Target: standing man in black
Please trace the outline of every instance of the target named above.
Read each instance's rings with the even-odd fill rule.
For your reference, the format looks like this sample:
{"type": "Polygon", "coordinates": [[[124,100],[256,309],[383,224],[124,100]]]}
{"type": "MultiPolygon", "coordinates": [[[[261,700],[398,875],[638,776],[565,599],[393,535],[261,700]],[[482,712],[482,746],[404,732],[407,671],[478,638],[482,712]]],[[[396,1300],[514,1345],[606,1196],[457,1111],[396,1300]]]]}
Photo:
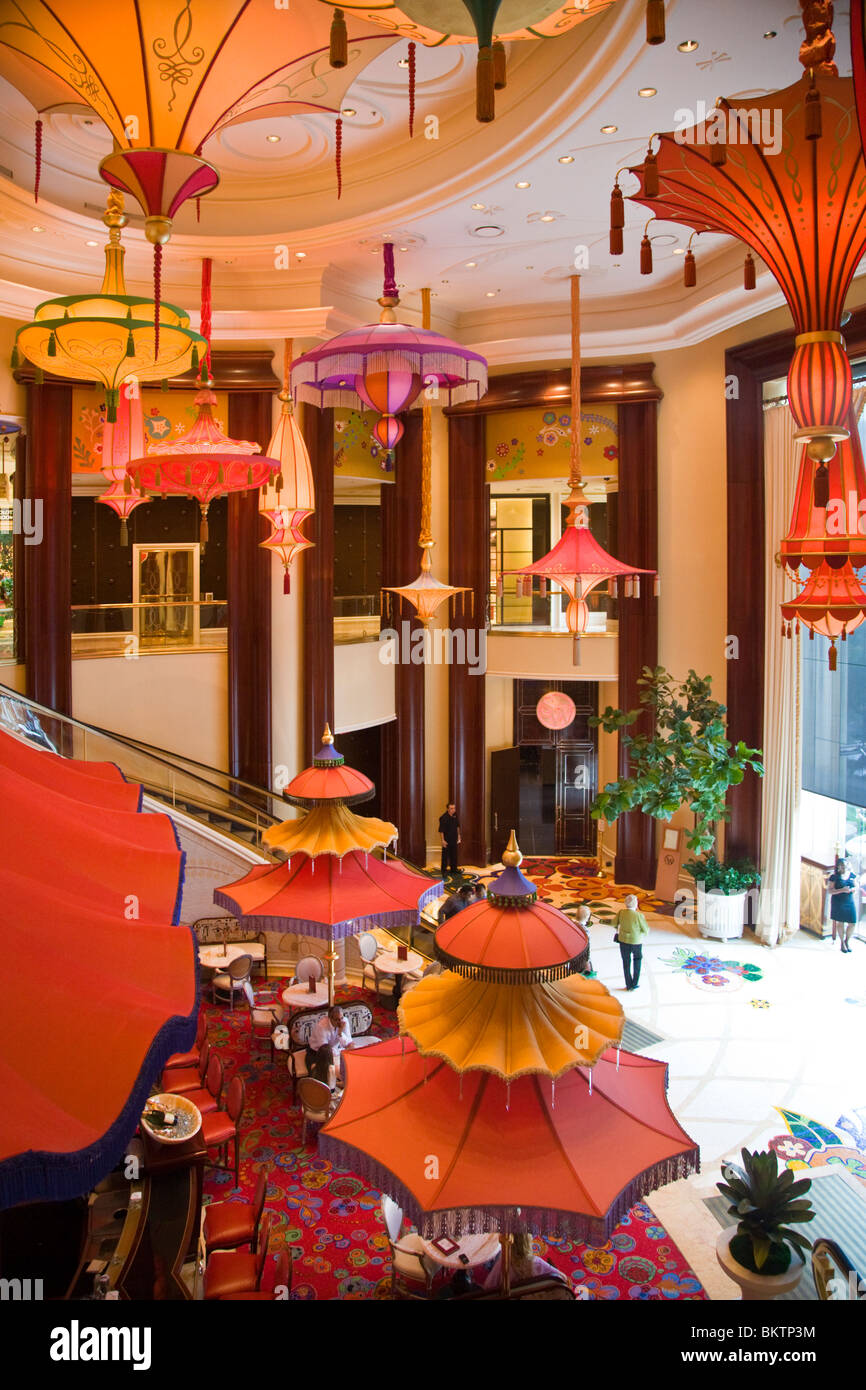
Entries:
{"type": "Polygon", "coordinates": [[[449,803],[445,812],[440,818],[438,827],[442,842],[441,873],[443,877],[449,869],[454,873],[457,869],[458,847],[461,841],[459,820],[456,813],[456,803],[449,803]]]}

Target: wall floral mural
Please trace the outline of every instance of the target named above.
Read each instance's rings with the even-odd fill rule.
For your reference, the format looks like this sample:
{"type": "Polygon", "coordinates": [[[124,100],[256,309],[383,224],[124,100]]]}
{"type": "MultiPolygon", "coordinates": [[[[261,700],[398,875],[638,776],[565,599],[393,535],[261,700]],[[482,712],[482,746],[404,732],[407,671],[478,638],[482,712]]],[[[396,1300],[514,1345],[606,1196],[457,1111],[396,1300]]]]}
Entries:
{"type": "Polygon", "coordinates": [[[378,417],[375,411],[362,412],[347,408],[337,408],[334,412],[334,470],[345,477],[373,478],[379,481],[394,481],[394,454],[382,446],[373,434],[373,427],[378,417]]]}
{"type": "MultiPolygon", "coordinates": [[[[96,474],[102,470],[102,437],[106,414],[106,402],[97,390],[85,387],[75,387],[72,394],[72,471],[76,474],[96,474]]],[[[148,443],[184,433],[196,421],[195,390],[164,392],[157,388],[141,390],[145,430],[148,443]]],[[[217,404],[213,412],[221,428],[227,431],[228,417],[228,393],[216,391],[217,404]]]]}
{"type": "MultiPolygon", "coordinates": [[[[489,414],[486,418],[487,481],[496,481],[523,478],[566,478],[569,470],[571,427],[571,412],[566,406],[555,410],[532,408],[489,414]]],[[[585,476],[616,477],[618,473],[618,423],[616,407],[606,407],[603,413],[588,411],[581,413],[582,468],[585,476]]]]}

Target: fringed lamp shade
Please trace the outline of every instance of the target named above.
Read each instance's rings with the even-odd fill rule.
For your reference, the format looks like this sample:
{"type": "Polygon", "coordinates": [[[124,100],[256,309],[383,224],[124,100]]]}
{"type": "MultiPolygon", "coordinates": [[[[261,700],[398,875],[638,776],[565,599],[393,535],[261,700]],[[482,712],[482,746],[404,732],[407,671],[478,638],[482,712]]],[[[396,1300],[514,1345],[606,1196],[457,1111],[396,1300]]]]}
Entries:
{"type": "Polygon", "coordinates": [[[852,411],[846,420],[847,436],[840,444],[834,456],[825,464],[815,464],[804,449],[797,482],[791,524],[780,548],[781,561],[797,576],[802,565],[812,569],[826,561],[831,568],[838,568],[849,562],[855,568],[866,567],[866,536],[861,529],[866,508],[866,470],[859,433],[852,411]]]}
{"type": "Polygon", "coordinates": [[[326,725],[320,749],[314,758],[312,765],[292,779],[283,792],[283,799],[301,808],[312,808],[327,802],[336,802],[349,806],[368,800],[375,795],[375,786],[365,775],[346,765],[343,756],[336,750],[330,728],[326,725]]]}
{"type": "Polygon", "coordinates": [[[831,458],[834,442],[843,436],[851,397],[851,372],[840,330],[845,297],[866,247],[866,164],[854,112],[854,84],[837,76],[832,59],[832,35],[824,22],[824,34],[809,36],[800,53],[807,73],[790,87],[760,98],[721,100],[705,121],[688,130],[661,134],[651,171],[646,163],[631,170],[642,182],[635,199],[659,217],[699,230],[726,233],[741,240],[766,263],[786,298],[796,325],[795,353],[788,376],[791,407],[802,436],[813,446],[813,457],[831,458]]]}
{"type": "Polygon", "coordinates": [[[179,307],[163,302],[160,308],[160,335],[158,349],[155,343],[156,303],[152,300],[127,294],[124,273],[124,250],[120,243],[120,231],[127,221],[121,196],[112,193],[103,220],[109,228],[109,242],[105,248],[106,268],[100,293],[66,296],[46,301],[37,307],[34,320],[17,331],[12,365],[24,356],[41,371],[102,384],[106,391],[108,422],[116,421],[120,385],[131,378],[141,382],[168,379],[196,367],[208,348],[204,336],[190,328],[189,315],[179,307]]]}
{"type": "Polygon", "coordinates": [[[342,801],[327,801],[310,810],[302,819],[283,822],[266,830],[262,841],[271,849],[279,849],[289,857],[296,853],[302,853],[311,858],[326,854],[342,857],[355,849],[368,853],[391,844],[398,836],[397,826],[377,818],[360,816],[352,812],[342,801]]]}
{"type": "Polygon", "coordinates": [[[504,43],[559,36],[582,21],[606,11],[617,0],[585,0],[579,4],[555,5],[548,3],[533,4],[530,0],[464,0],[464,4],[455,4],[453,0],[403,0],[399,6],[390,4],[376,7],[350,1],[335,12],[356,15],[387,27],[388,31],[432,47],[448,44],[477,43],[478,51],[476,71],[476,115],[480,122],[491,122],[495,117],[494,91],[506,87],[504,43]]]}
{"type": "Polygon", "coordinates": [[[140,491],[168,495],[190,495],[199,502],[201,513],[201,543],[208,541],[207,512],[211,501],[218,496],[260,487],[275,473],[279,466],[277,460],[260,455],[260,446],[253,442],[234,440],[225,435],[213,417],[212,409],[217,397],[207,389],[196,394],[195,403],[198,408],[197,420],[187,433],[177,438],[152,444],[150,454],[130,462],[127,471],[140,491]]]}
{"type": "Polygon", "coordinates": [[[291,349],[287,340],[285,351],[285,373],[283,389],[280,395],[281,412],[268,448],[268,454],[279,461],[279,469],[264,487],[259,511],[271,525],[271,533],[261,545],[279,556],[284,568],[284,593],[290,592],[290,566],[295,555],[312,546],[301,529],[306,519],[314,513],[315,495],[311,464],[304,440],[294,415],[288,379],[291,362],[291,349]]]}
{"type": "Polygon", "coordinates": [[[506,868],[489,885],[486,900],[463,909],[438,928],[435,939],[435,956],[446,968],[469,979],[501,984],[530,984],[561,979],[584,969],[590,953],[587,934],[558,909],[537,902],[537,890],[518,870],[522,857],[512,830],[508,846],[501,859],[506,868]]]}
{"type": "Polygon", "coordinates": [[[399,303],[395,278],[393,243],[384,243],[384,283],[380,323],[349,331],[297,359],[291,372],[294,400],[307,401],[321,407],[342,406],[373,409],[380,413],[374,432],[385,448],[394,448],[404,432],[397,415],[411,406],[424,386],[435,390],[443,404],[479,399],[487,391],[487,363],[481,356],[432,331],[396,322],[394,310],[399,303]]]}
{"type": "Polygon", "coordinates": [[[593,1066],[608,1048],[619,1044],[624,1024],[623,1009],[600,982],[577,975],[554,982],[529,985],[497,984],[466,979],[451,971],[422,979],[401,1001],[399,1012],[400,1032],[411,1038],[422,1055],[439,1057],[459,1072],[488,1071],[508,1081],[532,1073],[557,1078],[576,1066],[593,1066]]]}
{"type": "Polygon", "coordinates": [[[839,568],[832,568],[824,560],[810,572],[802,589],[796,598],[781,605],[784,632],[789,638],[798,623],[807,628],[812,636],[816,633],[830,639],[829,666],[831,671],[836,670],[837,662],[836,641],[845,641],[848,635],[862,624],[866,618],[866,592],[848,560],[839,568]]]}
{"type": "Polygon", "coordinates": [[[116,422],[106,421],[103,428],[101,461],[102,471],[109,483],[109,488],[96,500],[111,507],[121,519],[121,545],[128,544],[127,520],[131,512],[146,499],[133,491],[127,470],[131,460],[141,457],[145,449],[145,434],[142,402],[139,391],[125,386],[120,389],[116,422]]]}
{"type": "MultiPolygon", "coordinates": [[[[432,574],[432,561],[429,549],[424,549],[422,553],[420,574],[411,584],[403,586],[390,586],[384,592],[388,595],[394,595],[400,602],[404,601],[411,606],[414,615],[424,628],[428,627],[440,606],[456,595],[462,595],[471,592],[464,587],[456,587],[440,581],[432,574]]],[[[394,600],[386,599],[390,604],[394,600]]]]}
{"type": "Polygon", "coordinates": [[[421,1056],[412,1043],[394,1039],[345,1055],[348,1085],[338,1110],[319,1133],[319,1153],[335,1165],[361,1174],[369,1185],[389,1194],[427,1238],[487,1231],[531,1231],[602,1244],[633,1205],[658,1187],[690,1174],[699,1166],[699,1150],[672,1114],[666,1096],[667,1064],[622,1051],[618,1064],[602,1058],[592,1070],[573,1068],[555,1085],[527,1075],[510,1084],[482,1070],[460,1075],[440,1059],[421,1056]],[[430,1177],[429,1153],[438,1157],[438,1176],[430,1177]]]}

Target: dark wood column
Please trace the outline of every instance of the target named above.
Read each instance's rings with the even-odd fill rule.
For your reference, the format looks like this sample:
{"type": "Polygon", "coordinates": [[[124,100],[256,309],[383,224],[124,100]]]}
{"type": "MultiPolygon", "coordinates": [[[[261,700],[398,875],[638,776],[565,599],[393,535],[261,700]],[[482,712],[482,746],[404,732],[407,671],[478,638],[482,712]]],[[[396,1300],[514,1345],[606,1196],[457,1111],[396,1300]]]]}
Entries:
{"type": "MultiPolygon", "coordinates": [[[[480,642],[485,642],[489,583],[489,491],[485,479],[485,417],[480,413],[452,415],[449,420],[449,583],[470,588],[472,604],[466,603],[464,620],[459,599],[453,603],[457,613],[451,619],[452,630],[464,629],[474,643],[474,652],[481,652],[480,642]]],[[[453,663],[449,675],[450,754],[449,758],[450,798],[456,803],[461,825],[461,860],[468,863],[486,865],[488,855],[485,792],[486,751],[485,744],[485,678],[475,665],[453,663]]]]}
{"type": "Polygon", "coordinates": [[[28,522],[37,526],[41,515],[42,535],[40,543],[20,546],[18,553],[23,557],[24,619],[24,641],[18,656],[26,665],[26,695],[65,714],[72,714],[71,625],[71,386],[46,382],[43,386],[28,385],[28,433],[23,478],[16,476],[15,492],[30,508],[28,522]]]}
{"type": "MultiPolygon", "coordinates": [[[[395,705],[397,720],[382,726],[382,815],[399,826],[398,850],[401,856],[423,867],[426,861],[425,795],[425,665],[406,661],[411,652],[412,634],[422,626],[409,616],[410,607],[395,600],[390,611],[399,636],[398,653],[404,659],[395,666],[395,705]],[[409,640],[402,641],[405,630],[409,640]]],[[[422,413],[413,412],[404,418],[404,434],[396,450],[395,484],[382,486],[382,586],[407,585],[420,571],[419,535],[421,522],[422,413]]]]}
{"type": "MultiPolygon", "coordinates": [[[[269,535],[269,526],[259,512],[259,489],[251,489],[228,496],[227,568],[229,731],[229,769],[232,775],[262,787],[272,786],[271,726],[271,554],[259,545],[269,535]]],[[[228,433],[232,438],[256,441],[266,452],[271,434],[271,391],[236,391],[229,394],[228,433]]]]}
{"type": "MultiPolygon", "coordinates": [[[[619,473],[617,554],[620,559],[645,569],[658,568],[657,432],[657,406],[655,401],[623,402],[619,407],[619,473]]],[[[618,700],[620,709],[637,708],[639,701],[638,681],[644,666],[656,667],[658,656],[658,600],[654,597],[652,577],[642,577],[640,597],[619,599],[618,700]]],[[[618,818],[615,881],[650,888],[655,881],[655,821],[639,811],[618,818]]],[[[627,750],[620,746],[618,772],[621,777],[628,774],[627,750]]],[[[648,722],[643,717],[634,729],[639,732],[644,724],[648,722]]]]}
{"type": "Polygon", "coordinates": [[[333,412],[305,404],[301,408],[300,425],[310,456],[316,496],[314,516],[307,521],[306,532],[315,545],[301,554],[303,581],[303,656],[304,766],[319,747],[325,722],[334,724],[333,564],[334,556],[333,504],[334,500],[333,412]]]}

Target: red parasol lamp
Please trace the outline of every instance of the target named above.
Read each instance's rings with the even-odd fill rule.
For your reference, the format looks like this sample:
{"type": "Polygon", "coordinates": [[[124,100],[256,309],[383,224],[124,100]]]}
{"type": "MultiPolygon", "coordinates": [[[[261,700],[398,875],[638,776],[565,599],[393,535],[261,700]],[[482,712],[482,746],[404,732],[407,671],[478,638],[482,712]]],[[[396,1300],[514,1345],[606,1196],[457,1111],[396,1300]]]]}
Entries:
{"type": "Polygon", "coordinates": [[[103,427],[101,460],[102,470],[110,485],[96,500],[112,508],[121,520],[120,545],[128,546],[128,516],[147,499],[124,488],[129,461],[143,455],[145,450],[145,435],[142,400],[136,385],[125,383],[119,390],[116,422],[107,421],[103,427]]]}
{"type": "Polygon", "coordinates": [[[608,554],[592,535],[589,528],[588,505],[582,487],[581,456],[580,323],[579,275],[571,279],[572,370],[571,453],[569,480],[571,491],[568,501],[568,518],[562,537],[548,554],[530,565],[506,573],[529,577],[530,592],[533,577],[558,584],[569,596],[566,618],[568,629],[573,635],[573,662],[580,665],[580,636],[587,631],[588,615],[586,597],[606,581],[611,593],[616,594],[619,580],[623,579],[625,597],[640,597],[640,574],[654,574],[654,593],[658,594],[658,579],[654,572],[625,564],[608,554]]]}
{"type": "Polygon", "coordinates": [[[866,621],[866,592],[848,560],[835,569],[823,559],[810,573],[800,593],[794,599],[781,604],[784,634],[790,638],[798,623],[807,628],[812,639],[816,633],[830,639],[829,670],[837,670],[837,640],[846,641],[848,635],[866,621]]]}
{"type": "Polygon", "coordinates": [[[815,464],[804,450],[797,482],[792,517],[788,532],[780,546],[780,559],[797,578],[802,565],[812,570],[824,561],[832,568],[838,568],[848,562],[856,569],[866,566],[866,536],[861,529],[866,503],[866,470],[857,422],[851,409],[847,422],[847,435],[829,462],[815,464]]]}

